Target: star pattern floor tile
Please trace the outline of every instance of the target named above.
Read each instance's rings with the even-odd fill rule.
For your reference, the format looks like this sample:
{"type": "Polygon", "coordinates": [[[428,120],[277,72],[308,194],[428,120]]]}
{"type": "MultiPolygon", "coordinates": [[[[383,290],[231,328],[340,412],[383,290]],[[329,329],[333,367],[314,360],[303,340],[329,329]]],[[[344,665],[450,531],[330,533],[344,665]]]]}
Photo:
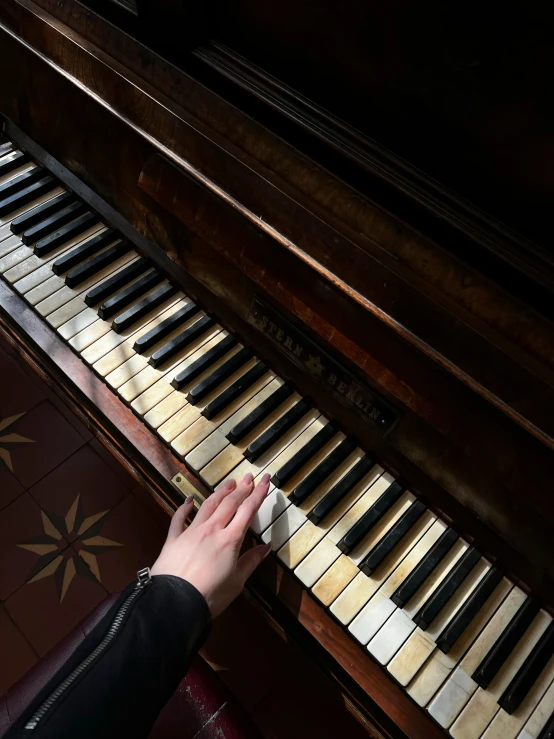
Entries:
{"type": "Polygon", "coordinates": [[[88,444],[77,451],[31,488],[29,492],[70,543],[84,534],[95,524],[102,520],[127,494],[127,488],[120,479],[97,453],[88,444]]]}
{"type": "Polygon", "coordinates": [[[0,422],[0,458],[12,471],[22,485],[28,488],[54,469],[84,444],[85,440],[65,419],[50,402],[45,401],[22,415],[13,416],[0,422]]]}
{"type": "Polygon", "coordinates": [[[62,550],[67,547],[67,543],[61,534],[28,493],[24,493],[0,513],[0,600],[4,600],[58,556],[62,550]]]}
{"type": "Polygon", "coordinates": [[[5,603],[5,607],[19,629],[39,655],[43,655],[82,620],[92,609],[106,597],[107,593],[92,574],[90,570],[72,547],[68,547],[30,580],[13,594],[5,603]]]}
{"type": "Polygon", "coordinates": [[[137,570],[153,564],[165,540],[170,518],[160,510],[147,511],[133,495],[129,494],[121,503],[74,541],[73,545],[82,558],[86,561],[97,579],[110,593],[119,591],[135,578],[137,570]]]}

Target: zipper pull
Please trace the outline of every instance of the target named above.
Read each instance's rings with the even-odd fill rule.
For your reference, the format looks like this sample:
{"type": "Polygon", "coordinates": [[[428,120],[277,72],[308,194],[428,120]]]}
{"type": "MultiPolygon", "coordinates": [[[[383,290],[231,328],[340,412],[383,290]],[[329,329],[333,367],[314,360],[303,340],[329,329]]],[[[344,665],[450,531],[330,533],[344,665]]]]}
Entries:
{"type": "Polygon", "coordinates": [[[142,569],[137,572],[137,586],[140,588],[144,588],[150,584],[151,580],[150,569],[147,567],[142,569]]]}

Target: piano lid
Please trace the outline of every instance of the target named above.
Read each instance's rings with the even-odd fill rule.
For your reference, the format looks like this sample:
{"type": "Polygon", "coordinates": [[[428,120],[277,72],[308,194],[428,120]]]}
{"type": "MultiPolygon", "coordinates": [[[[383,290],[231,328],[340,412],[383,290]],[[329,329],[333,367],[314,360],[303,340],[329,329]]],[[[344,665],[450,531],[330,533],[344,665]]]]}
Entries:
{"type": "Polygon", "coordinates": [[[535,2],[513,4],[499,15],[474,2],[460,6],[426,0],[415,5],[405,2],[383,5],[352,0],[339,4],[329,2],[222,0],[203,9],[181,2],[138,0],[138,22],[129,12],[116,19],[112,0],[85,0],[158,51],[379,204],[430,237],[534,307],[550,316],[554,281],[554,258],[548,229],[554,185],[550,172],[553,147],[554,114],[550,90],[554,59],[548,31],[553,10],[535,2]]]}

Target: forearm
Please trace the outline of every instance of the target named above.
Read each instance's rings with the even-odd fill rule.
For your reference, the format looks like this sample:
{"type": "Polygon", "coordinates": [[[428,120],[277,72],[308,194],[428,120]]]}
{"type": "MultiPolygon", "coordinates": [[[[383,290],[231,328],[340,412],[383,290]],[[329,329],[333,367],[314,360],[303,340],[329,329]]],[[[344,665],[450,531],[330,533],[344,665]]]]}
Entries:
{"type": "Polygon", "coordinates": [[[22,716],[5,738],[25,737],[35,739],[80,739],[131,736],[135,739],[147,736],[158,714],[176,688],[209,632],[210,616],[205,600],[192,585],[178,577],[162,575],[153,577],[143,589],[132,585],[127,588],[110,611],[95,628],[22,716]],[[41,708],[59,686],[68,685],[41,717],[41,708]],[[33,716],[37,725],[31,730],[24,728],[33,724],[33,716]]]}

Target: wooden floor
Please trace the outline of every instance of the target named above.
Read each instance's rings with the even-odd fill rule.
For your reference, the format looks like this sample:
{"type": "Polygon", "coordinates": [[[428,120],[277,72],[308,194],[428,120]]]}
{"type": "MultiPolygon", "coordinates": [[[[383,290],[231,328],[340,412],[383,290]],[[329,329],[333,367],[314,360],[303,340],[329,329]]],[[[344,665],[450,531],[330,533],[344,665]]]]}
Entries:
{"type": "MultiPolygon", "coordinates": [[[[119,591],[133,579],[138,568],[152,564],[165,537],[169,517],[14,351],[0,334],[0,655],[0,695],[108,594],[119,591]]],[[[340,696],[314,664],[295,646],[273,630],[246,597],[240,597],[216,623],[202,653],[238,697],[268,739],[292,739],[309,736],[325,739],[345,735],[354,739],[367,736],[346,709],[340,696]]]]}

